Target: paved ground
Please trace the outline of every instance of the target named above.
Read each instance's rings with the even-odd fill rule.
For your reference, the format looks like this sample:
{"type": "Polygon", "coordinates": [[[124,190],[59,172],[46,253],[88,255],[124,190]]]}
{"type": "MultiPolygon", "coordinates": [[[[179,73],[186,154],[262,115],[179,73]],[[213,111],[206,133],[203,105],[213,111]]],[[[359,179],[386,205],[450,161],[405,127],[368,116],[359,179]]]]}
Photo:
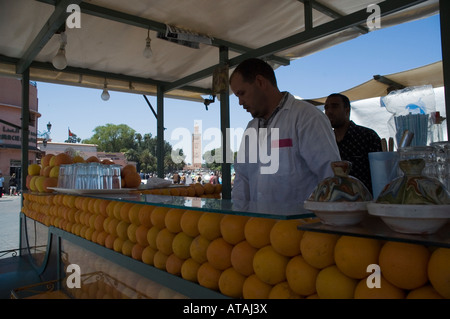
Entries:
{"type": "Polygon", "coordinates": [[[19,215],[21,207],[21,196],[9,196],[5,195],[0,198],[0,259],[1,257],[1,251],[19,248],[19,215]]]}

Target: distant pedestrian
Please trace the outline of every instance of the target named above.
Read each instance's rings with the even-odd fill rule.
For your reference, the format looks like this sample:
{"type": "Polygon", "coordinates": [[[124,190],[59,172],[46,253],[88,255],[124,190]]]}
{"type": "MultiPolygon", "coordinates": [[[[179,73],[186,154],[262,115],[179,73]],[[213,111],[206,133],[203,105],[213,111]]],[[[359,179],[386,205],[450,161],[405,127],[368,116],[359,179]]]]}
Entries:
{"type": "Polygon", "coordinates": [[[0,198],[2,197],[3,193],[3,188],[4,178],[1,171],[0,172],[0,198]]]}
{"type": "Polygon", "coordinates": [[[9,181],[9,184],[10,196],[17,195],[17,182],[16,175],[17,174],[13,173],[9,181]]]}

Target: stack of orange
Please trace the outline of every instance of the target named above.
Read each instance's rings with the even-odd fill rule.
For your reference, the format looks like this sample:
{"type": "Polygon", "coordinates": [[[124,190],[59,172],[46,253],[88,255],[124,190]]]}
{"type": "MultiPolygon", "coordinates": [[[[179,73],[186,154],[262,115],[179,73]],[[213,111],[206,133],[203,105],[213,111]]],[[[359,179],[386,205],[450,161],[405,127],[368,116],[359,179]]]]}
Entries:
{"type": "Polygon", "coordinates": [[[124,188],[137,188],[141,183],[141,179],[139,174],[135,166],[131,164],[128,164],[121,168],[121,187],[124,188]]]}
{"type": "Polygon", "coordinates": [[[267,218],[242,216],[130,203],[118,201],[60,195],[40,196],[26,194],[23,211],[28,216],[46,224],[61,228],[142,262],[231,297],[251,299],[272,298],[323,298],[327,299],[358,298],[388,299],[393,298],[450,298],[450,248],[431,248],[416,244],[389,241],[298,230],[298,226],[311,220],[279,220],[267,218]]]}

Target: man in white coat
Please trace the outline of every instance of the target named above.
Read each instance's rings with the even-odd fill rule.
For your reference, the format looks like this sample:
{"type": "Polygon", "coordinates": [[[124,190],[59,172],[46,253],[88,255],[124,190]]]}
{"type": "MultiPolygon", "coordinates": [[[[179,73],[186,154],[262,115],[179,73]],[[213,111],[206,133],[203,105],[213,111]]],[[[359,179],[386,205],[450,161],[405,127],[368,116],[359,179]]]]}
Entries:
{"type": "Polygon", "coordinates": [[[248,201],[293,202],[301,203],[306,200],[319,182],[332,175],[331,162],[340,160],[339,151],[331,125],[326,115],[310,103],[296,99],[289,92],[282,92],[278,89],[275,75],[273,69],[265,62],[259,59],[248,59],[237,66],[230,77],[230,87],[245,110],[251,113],[253,118],[249,123],[244,133],[235,163],[235,171],[236,175],[232,191],[232,199],[248,201]]]}

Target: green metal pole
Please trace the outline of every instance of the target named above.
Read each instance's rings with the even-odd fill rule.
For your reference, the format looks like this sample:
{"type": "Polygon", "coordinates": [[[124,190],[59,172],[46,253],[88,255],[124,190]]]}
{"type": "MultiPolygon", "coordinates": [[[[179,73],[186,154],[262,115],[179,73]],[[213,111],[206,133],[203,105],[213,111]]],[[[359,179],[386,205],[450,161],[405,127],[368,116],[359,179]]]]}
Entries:
{"type": "MultiPolygon", "coordinates": [[[[220,93],[220,109],[221,121],[222,143],[223,156],[222,169],[222,199],[231,199],[231,161],[233,158],[232,154],[228,154],[231,151],[230,146],[230,138],[229,134],[230,122],[229,95],[229,87],[227,84],[225,92],[220,93]]],[[[219,52],[220,56],[220,64],[224,65],[228,63],[228,48],[221,46],[219,52]]]]}
{"type": "Polygon", "coordinates": [[[21,184],[22,190],[26,190],[26,179],[28,167],[28,163],[29,159],[28,157],[29,145],[29,120],[30,116],[29,103],[29,67],[22,73],[22,92],[21,121],[21,149],[22,153],[21,158],[21,184]]]}
{"type": "Polygon", "coordinates": [[[162,87],[158,85],[157,90],[157,153],[157,176],[160,178],[164,178],[164,92],[162,87]]]}
{"type": "MultiPolygon", "coordinates": [[[[29,157],[28,159],[29,143],[29,120],[30,116],[29,103],[29,68],[26,68],[22,75],[22,94],[21,117],[21,171],[20,180],[22,192],[21,199],[21,208],[23,201],[23,192],[27,190],[26,184],[26,180],[28,169],[28,165],[29,157]]],[[[24,235],[22,231],[23,225],[22,226],[23,220],[19,215],[19,249],[19,254],[22,255],[22,242],[23,244],[22,236],[24,235]]]]}
{"type": "Polygon", "coordinates": [[[449,123],[450,109],[450,31],[449,33],[450,25],[450,2],[447,0],[439,0],[440,10],[440,18],[441,36],[442,58],[444,85],[446,111],[447,135],[447,140],[450,140],[450,127],[449,123]]]}

